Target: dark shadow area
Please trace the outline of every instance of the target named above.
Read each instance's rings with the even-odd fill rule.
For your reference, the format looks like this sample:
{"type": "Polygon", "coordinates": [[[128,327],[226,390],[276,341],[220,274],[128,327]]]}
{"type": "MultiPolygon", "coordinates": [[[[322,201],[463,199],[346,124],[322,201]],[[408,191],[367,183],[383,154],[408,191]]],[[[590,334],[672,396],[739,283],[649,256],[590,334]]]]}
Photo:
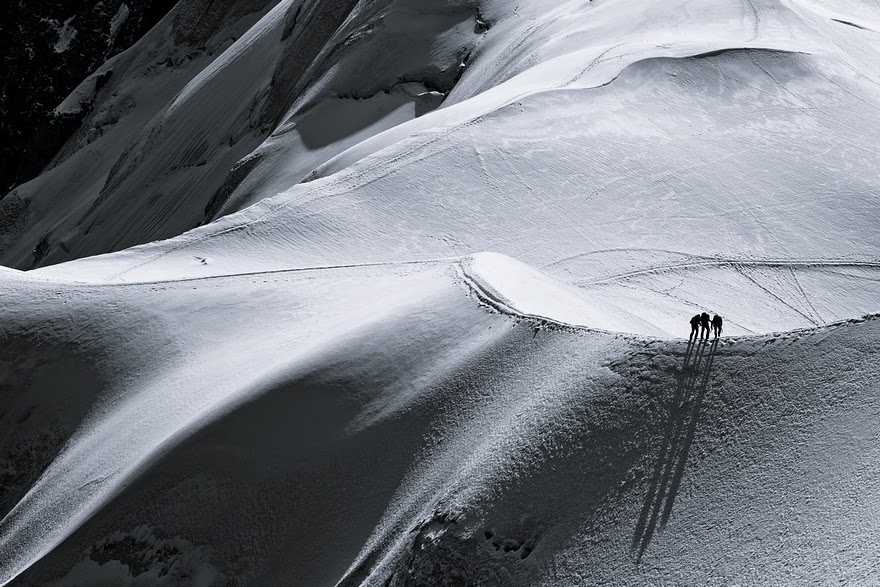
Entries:
{"type": "Polygon", "coordinates": [[[97,372],[88,360],[84,360],[77,349],[48,342],[31,333],[4,337],[4,347],[0,349],[0,450],[0,521],[4,518],[26,494],[60,452],[92,407],[99,385],[97,372]]]}
{"type": "MultiPolygon", "coordinates": [[[[125,484],[124,488],[68,537],[15,579],[14,585],[46,585],[59,580],[82,562],[91,573],[112,560],[116,584],[151,584],[149,576],[169,577],[168,584],[192,585],[191,576],[213,569],[232,580],[257,585],[334,585],[370,538],[422,449],[425,431],[439,428],[443,417],[430,402],[413,406],[405,418],[387,418],[359,430],[351,425],[365,409],[365,403],[403,376],[410,367],[381,361],[385,348],[359,350],[361,346],[325,358],[319,367],[270,380],[240,403],[206,417],[125,484]]],[[[445,379],[433,393],[447,394],[449,406],[463,402],[471,387],[445,379]]],[[[494,346],[473,353],[476,365],[488,362],[494,346]]],[[[90,584],[72,573],[66,584],[90,584]]],[[[379,557],[364,571],[367,578],[379,557]]]]}
{"type": "MultiPolygon", "coordinates": [[[[385,437],[399,438],[415,448],[420,430],[389,434],[379,425],[351,439],[344,434],[344,421],[352,418],[357,407],[344,395],[358,387],[355,382],[328,372],[318,372],[272,387],[192,434],[145,469],[119,494],[62,543],[17,578],[15,585],[44,585],[58,579],[81,561],[90,562],[90,570],[112,560],[124,565],[115,585],[137,578],[150,584],[146,573],[174,576],[170,584],[190,584],[173,573],[194,564],[193,572],[215,566],[231,577],[261,574],[257,584],[273,585],[296,584],[289,576],[298,572],[307,577],[329,577],[341,575],[346,567],[335,568],[327,561],[326,544],[344,553],[335,564],[355,557],[385,510],[397,483],[381,484],[381,478],[403,479],[411,454],[391,459],[392,447],[383,444],[385,437]],[[173,569],[173,553],[151,548],[138,528],[146,526],[164,543],[190,548],[173,569]],[[296,552],[300,557],[289,574],[285,564],[269,565],[265,560],[284,560],[284,552],[296,552]],[[212,556],[187,560],[206,547],[212,556]],[[239,552],[229,545],[245,545],[239,552]]],[[[74,573],[68,581],[80,581],[74,573]]]]}
{"type": "Polygon", "coordinates": [[[660,447],[656,463],[653,469],[651,480],[634,534],[631,547],[639,561],[658,527],[662,530],[668,521],[680,486],[702,408],[717,347],[717,338],[711,342],[700,340],[689,340],[681,369],[677,376],[677,382],[671,403],[668,407],[668,418],[663,442],[660,447]]]}
{"type": "Polygon", "coordinates": [[[91,101],[82,105],[83,111],[69,115],[58,115],[53,111],[77,85],[109,58],[131,47],[170,11],[177,0],[88,0],[84,2],[60,0],[51,2],[4,2],[0,8],[0,200],[12,188],[34,178],[51,160],[76,130],[93,105],[91,101]]]}
{"type": "Polygon", "coordinates": [[[385,94],[360,99],[341,97],[337,100],[329,100],[318,104],[296,124],[304,144],[310,149],[318,149],[342,140],[380,121],[408,101],[403,95],[393,97],[385,94]]]}
{"type": "Polygon", "coordinates": [[[858,29],[867,31],[876,32],[872,29],[862,25],[849,21],[838,19],[833,17],[831,20],[838,23],[853,27],[858,29]]]}
{"type": "MultiPolygon", "coordinates": [[[[410,103],[414,104],[414,117],[418,117],[438,108],[445,98],[445,94],[431,93],[426,88],[423,95],[410,95],[396,86],[385,91],[362,97],[355,95],[341,95],[336,99],[327,100],[316,105],[298,121],[297,127],[304,144],[310,149],[319,149],[346,139],[390,116],[396,110],[410,103]]],[[[389,127],[401,123],[398,115],[398,121],[393,124],[385,123],[389,127]]],[[[385,128],[378,128],[375,132],[379,132],[385,128]]]]}

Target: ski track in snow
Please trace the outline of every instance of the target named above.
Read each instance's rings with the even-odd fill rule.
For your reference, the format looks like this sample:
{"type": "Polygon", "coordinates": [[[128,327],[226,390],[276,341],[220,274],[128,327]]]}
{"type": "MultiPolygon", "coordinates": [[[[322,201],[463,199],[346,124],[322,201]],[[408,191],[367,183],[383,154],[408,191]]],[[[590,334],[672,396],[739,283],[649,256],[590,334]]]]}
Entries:
{"type": "Polygon", "coordinates": [[[575,285],[582,286],[621,280],[636,276],[706,267],[729,267],[735,269],[739,267],[763,267],[786,268],[841,267],[864,267],[874,269],[880,268],[880,261],[861,261],[841,259],[808,259],[794,260],[772,259],[709,259],[677,264],[659,265],[637,270],[631,271],[574,282],[575,285]]]}

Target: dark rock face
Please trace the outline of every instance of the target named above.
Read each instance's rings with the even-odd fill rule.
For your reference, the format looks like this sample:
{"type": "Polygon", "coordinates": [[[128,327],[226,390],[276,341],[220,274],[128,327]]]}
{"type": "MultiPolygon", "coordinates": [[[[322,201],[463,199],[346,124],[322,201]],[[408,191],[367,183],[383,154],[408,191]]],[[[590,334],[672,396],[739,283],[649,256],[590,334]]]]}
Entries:
{"type": "Polygon", "coordinates": [[[176,0],[57,0],[51,3],[11,0],[0,5],[0,199],[13,187],[35,177],[79,126],[88,109],[88,105],[78,114],[55,115],[52,111],[80,82],[110,57],[130,47],[161,19],[176,4],[176,0]]]}

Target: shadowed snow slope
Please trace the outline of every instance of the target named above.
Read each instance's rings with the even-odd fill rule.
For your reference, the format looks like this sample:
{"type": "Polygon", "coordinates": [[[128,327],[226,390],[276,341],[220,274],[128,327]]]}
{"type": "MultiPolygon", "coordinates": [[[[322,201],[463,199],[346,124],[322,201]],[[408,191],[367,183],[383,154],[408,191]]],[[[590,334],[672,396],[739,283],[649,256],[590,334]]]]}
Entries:
{"type": "Polygon", "coordinates": [[[18,584],[187,584],[187,577],[202,577],[202,584],[393,585],[460,584],[461,577],[496,585],[552,585],[588,582],[726,584],[877,577],[880,399],[876,317],[791,333],[697,344],[626,337],[519,316],[508,304],[517,296],[534,312],[542,307],[503,281],[512,272],[526,285],[538,275],[512,261],[487,255],[458,261],[275,272],[133,284],[74,284],[3,271],[2,294],[9,306],[2,324],[2,506],[0,582],[18,584]]]}

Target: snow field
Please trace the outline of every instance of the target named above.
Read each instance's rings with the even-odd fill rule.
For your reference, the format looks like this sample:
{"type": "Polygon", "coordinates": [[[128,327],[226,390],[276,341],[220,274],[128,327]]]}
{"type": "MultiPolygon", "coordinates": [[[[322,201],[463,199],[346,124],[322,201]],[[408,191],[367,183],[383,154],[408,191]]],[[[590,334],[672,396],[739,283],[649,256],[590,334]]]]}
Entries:
{"type": "Polygon", "coordinates": [[[511,9],[508,2],[228,2],[204,14],[186,2],[135,48],[104,66],[115,71],[103,91],[87,79],[74,97],[95,95],[96,107],[48,171],[2,199],[1,261],[31,272],[0,268],[0,584],[227,584],[364,585],[777,584],[877,582],[878,293],[878,95],[876,6],[852,1],[765,0],[538,2],[511,9]],[[725,316],[725,336],[718,342],[692,344],[686,319],[701,309],[725,316]]]}
{"type": "MultiPolygon", "coordinates": [[[[46,275],[83,280],[150,280],[202,275],[455,257],[488,250],[508,255],[585,290],[582,306],[594,308],[591,325],[655,336],[683,336],[682,318],[704,308],[727,316],[732,333],[763,333],[822,324],[877,311],[877,148],[862,129],[877,123],[878,85],[865,60],[875,52],[863,30],[828,19],[804,4],[789,4],[775,10],[756,8],[761,25],[724,2],[699,11],[655,13],[652,5],[632,23],[607,4],[583,14],[548,12],[545,23],[565,22],[570,31],[551,44],[549,29],[519,29],[503,18],[474,48],[473,70],[466,69],[442,107],[366,139],[361,130],[301,154],[297,146],[326,118],[345,118],[347,100],[318,101],[311,93],[292,110],[282,130],[241,166],[240,191],[230,185],[229,202],[258,203],[173,239],[43,269],[46,275]],[[502,33],[525,42],[530,67],[500,70],[497,79],[472,73],[524,57],[500,50],[508,42],[502,33]],[[312,174],[312,179],[271,197],[257,186],[272,186],[271,193],[337,148],[344,151],[312,174]],[[715,16],[716,36],[695,35],[708,11],[715,16]],[[498,83],[471,96],[465,89],[477,81],[498,83]],[[613,34],[623,35],[616,44],[602,42],[613,34]],[[587,31],[597,35],[584,48],[587,31]]],[[[352,101],[351,117],[362,108],[392,108],[403,95],[394,92],[352,101]]],[[[316,87],[343,87],[342,67],[330,69],[316,87]]],[[[368,127],[377,131],[397,120],[398,108],[368,127]]]]}
{"type": "Polygon", "coordinates": [[[47,466],[17,481],[24,494],[0,522],[7,581],[27,568],[14,585],[114,575],[114,582],[147,580],[166,567],[169,585],[186,568],[221,584],[227,579],[305,584],[403,584],[402,580],[454,584],[454,577],[485,577],[488,584],[533,585],[585,579],[598,582],[770,583],[814,576],[873,577],[876,437],[876,318],[762,337],[726,337],[712,344],[624,337],[525,317],[471,286],[461,276],[502,274],[518,264],[485,255],[462,264],[438,263],[307,271],[124,285],[76,285],[31,278],[6,287],[5,295],[26,295],[34,302],[4,324],[4,361],[17,354],[21,369],[5,370],[4,390],[16,389],[3,418],[24,431],[53,431],[47,443],[3,444],[7,463],[26,450],[47,466]],[[186,555],[178,566],[147,548],[157,540],[186,555]],[[68,359],[28,380],[34,362],[60,356],[68,359]],[[770,549],[764,542],[776,534],[787,538],[770,549]]]}

